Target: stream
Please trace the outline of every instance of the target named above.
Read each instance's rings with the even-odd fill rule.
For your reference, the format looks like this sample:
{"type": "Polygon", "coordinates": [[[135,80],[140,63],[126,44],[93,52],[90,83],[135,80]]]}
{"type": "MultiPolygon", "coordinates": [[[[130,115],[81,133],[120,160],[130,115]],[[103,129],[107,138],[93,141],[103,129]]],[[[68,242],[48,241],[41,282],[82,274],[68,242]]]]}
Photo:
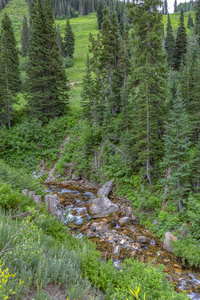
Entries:
{"type": "MultiPolygon", "coordinates": [[[[165,267],[164,271],[167,275],[168,280],[174,285],[177,292],[181,292],[182,290],[186,290],[191,300],[200,300],[200,273],[196,272],[192,269],[181,264],[181,260],[173,254],[168,252],[163,249],[160,241],[141,225],[138,224],[137,220],[131,220],[127,223],[123,224],[122,219],[125,215],[121,210],[118,214],[111,217],[95,219],[91,217],[88,211],[88,204],[91,199],[96,197],[96,190],[92,190],[86,191],[81,188],[76,187],[76,191],[73,187],[61,184],[51,184],[46,187],[46,193],[57,194],[58,198],[58,206],[57,215],[60,220],[70,228],[71,234],[80,239],[84,234],[93,242],[97,243],[97,248],[101,253],[102,259],[112,259],[116,268],[120,268],[120,263],[122,263],[125,258],[132,257],[143,262],[151,261],[152,264],[163,264],[165,267]]],[[[119,204],[120,200],[116,197],[110,196],[112,202],[119,204]]]]}

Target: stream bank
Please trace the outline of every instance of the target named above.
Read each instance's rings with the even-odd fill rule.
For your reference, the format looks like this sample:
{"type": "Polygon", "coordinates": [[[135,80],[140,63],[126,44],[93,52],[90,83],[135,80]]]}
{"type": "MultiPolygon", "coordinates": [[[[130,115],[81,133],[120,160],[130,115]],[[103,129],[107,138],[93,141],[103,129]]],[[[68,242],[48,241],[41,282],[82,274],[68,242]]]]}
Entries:
{"type": "Polygon", "coordinates": [[[85,181],[72,180],[60,183],[48,183],[47,188],[47,193],[57,194],[58,198],[58,216],[63,223],[68,225],[72,235],[80,238],[84,235],[97,245],[97,249],[101,252],[102,259],[112,259],[115,266],[118,268],[125,258],[132,257],[144,263],[150,262],[154,265],[161,264],[165,265],[164,271],[167,275],[168,280],[174,285],[177,292],[181,292],[183,290],[187,290],[189,297],[194,300],[200,300],[200,273],[190,268],[186,267],[181,264],[181,259],[177,257],[172,253],[165,251],[162,247],[162,243],[143,226],[139,224],[139,219],[135,217],[129,201],[121,197],[120,198],[111,193],[109,197],[113,204],[115,204],[119,209],[109,216],[98,218],[98,215],[92,218],[90,208],[92,199],[96,199],[98,191],[87,182],[85,187],[85,181]]]}

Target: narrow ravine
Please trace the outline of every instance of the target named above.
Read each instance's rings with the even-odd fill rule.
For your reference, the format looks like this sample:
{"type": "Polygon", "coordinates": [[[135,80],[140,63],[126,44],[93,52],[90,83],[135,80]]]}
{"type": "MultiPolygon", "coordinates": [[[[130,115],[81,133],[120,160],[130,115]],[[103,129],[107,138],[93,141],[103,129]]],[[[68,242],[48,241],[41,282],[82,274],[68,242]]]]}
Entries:
{"type": "Polygon", "coordinates": [[[82,235],[87,236],[91,241],[97,243],[97,248],[102,254],[102,259],[106,259],[111,258],[116,268],[120,268],[120,264],[125,258],[134,257],[134,259],[138,259],[142,262],[150,262],[154,265],[162,263],[165,267],[164,271],[167,275],[168,280],[174,285],[177,292],[181,292],[183,290],[187,290],[189,297],[194,300],[200,300],[200,274],[188,267],[183,266],[180,259],[173,254],[164,250],[160,241],[147,230],[139,224],[139,220],[135,218],[131,208],[127,200],[119,199],[111,194],[110,198],[114,204],[118,205],[120,210],[108,217],[104,217],[98,218],[98,214],[95,218],[90,215],[90,200],[96,198],[97,190],[91,189],[84,189],[81,187],[73,186],[72,182],[55,184],[49,184],[46,188],[47,193],[57,194],[58,198],[58,204],[57,215],[60,220],[70,228],[71,234],[81,239],[82,235]]]}

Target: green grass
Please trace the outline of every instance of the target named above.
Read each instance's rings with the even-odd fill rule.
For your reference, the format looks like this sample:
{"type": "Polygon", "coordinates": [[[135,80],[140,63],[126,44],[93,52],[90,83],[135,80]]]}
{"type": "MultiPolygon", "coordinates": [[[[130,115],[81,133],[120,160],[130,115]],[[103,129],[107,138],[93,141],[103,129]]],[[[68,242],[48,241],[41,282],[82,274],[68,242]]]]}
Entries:
{"type": "MultiPolygon", "coordinates": [[[[86,57],[88,52],[89,38],[89,33],[91,33],[96,36],[98,32],[97,27],[96,13],[93,13],[87,16],[81,16],[77,18],[69,20],[72,27],[72,29],[75,35],[75,44],[74,63],[73,67],[67,69],[66,72],[70,83],[71,82],[77,82],[81,81],[85,73],[85,69],[86,57]]],[[[57,19],[56,24],[59,24],[62,37],[63,35],[64,37],[64,31],[66,23],[66,21],[65,20],[59,21],[57,19]]]]}
{"type": "Polygon", "coordinates": [[[21,46],[21,41],[20,28],[22,28],[23,24],[23,16],[28,16],[29,13],[27,4],[26,4],[25,0],[13,0],[9,2],[8,3],[5,8],[1,11],[0,12],[0,22],[3,16],[6,12],[9,16],[12,22],[14,29],[16,39],[19,46],[21,46]]]}
{"type": "MultiPolygon", "coordinates": [[[[170,14],[170,18],[173,30],[175,34],[179,25],[180,13],[173,13],[175,14],[170,14]]],[[[191,30],[187,28],[188,17],[190,12],[185,12],[184,15],[184,22],[187,34],[189,34],[191,30]]],[[[165,33],[166,35],[166,29],[168,17],[167,15],[164,15],[163,18],[164,27],[165,33]]],[[[195,13],[193,10],[191,13],[191,17],[193,18],[193,23],[195,20],[195,13]]]]}

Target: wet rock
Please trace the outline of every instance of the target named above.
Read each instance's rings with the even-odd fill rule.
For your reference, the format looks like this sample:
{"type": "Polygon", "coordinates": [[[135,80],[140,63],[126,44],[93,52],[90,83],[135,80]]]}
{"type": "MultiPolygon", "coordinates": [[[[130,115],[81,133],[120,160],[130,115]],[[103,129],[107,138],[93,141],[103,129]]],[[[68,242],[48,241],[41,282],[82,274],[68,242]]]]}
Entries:
{"type": "Polygon", "coordinates": [[[97,196],[100,197],[107,197],[109,194],[111,192],[114,180],[112,180],[107,182],[102,186],[103,187],[99,189],[97,193],[97,196]]]}
{"type": "Polygon", "coordinates": [[[140,248],[140,244],[136,242],[135,245],[135,247],[140,248]]]}
{"type": "Polygon", "coordinates": [[[173,253],[173,247],[171,245],[171,241],[177,241],[177,237],[175,236],[170,232],[167,232],[166,231],[164,240],[163,245],[163,249],[164,249],[169,252],[173,253]]]}
{"type": "Polygon", "coordinates": [[[121,245],[125,244],[126,240],[125,242],[125,239],[122,239],[120,242],[121,245]]]}
{"type": "Polygon", "coordinates": [[[134,250],[131,252],[131,256],[135,257],[137,252],[138,251],[134,250]]]}
{"type": "Polygon", "coordinates": [[[99,223],[93,223],[91,227],[90,228],[91,231],[99,231],[104,232],[110,229],[109,228],[110,225],[105,223],[106,222],[101,222],[99,223]]]}
{"type": "Polygon", "coordinates": [[[117,246],[113,249],[113,257],[116,259],[118,259],[120,255],[120,246],[119,245],[117,246]]]}
{"type": "Polygon", "coordinates": [[[119,220],[119,225],[122,226],[127,225],[125,224],[129,223],[130,220],[129,217],[124,217],[119,220]]]}
{"type": "Polygon", "coordinates": [[[93,219],[94,218],[100,218],[107,217],[118,211],[119,211],[119,206],[111,202],[108,198],[104,197],[101,198],[99,198],[91,199],[89,203],[88,204],[88,208],[89,212],[93,219]]]}
{"type": "Polygon", "coordinates": [[[148,243],[149,242],[149,238],[145,236],[137,236],[138,243],[139,242],[144,243],[148,243]]]}
{"type": "Polygon", "coordinates": [[[65,198],[60,198],[59,201],[60,204],[63,205],[64,205],[65,201],[66,203],[65,198]]]}

